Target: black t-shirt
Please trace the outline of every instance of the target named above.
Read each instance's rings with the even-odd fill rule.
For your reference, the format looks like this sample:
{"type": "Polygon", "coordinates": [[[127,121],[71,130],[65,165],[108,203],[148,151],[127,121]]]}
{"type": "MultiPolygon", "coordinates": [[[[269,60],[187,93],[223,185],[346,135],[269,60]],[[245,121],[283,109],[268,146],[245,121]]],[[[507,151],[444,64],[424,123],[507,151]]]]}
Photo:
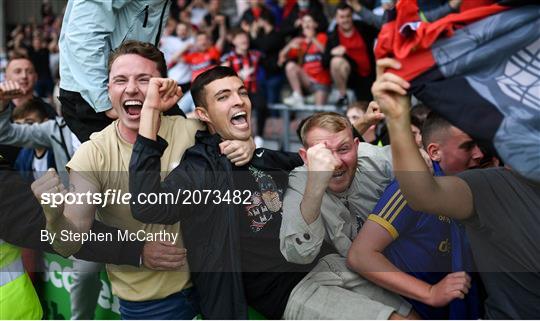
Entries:
{"type": "Polygon", "coordinates": [[[313,266],[309,265],[298,265],[287,262],[280,251],[279,242],[279,233],[281,225],[282,215],[283,196],[286,189],[288,176],[286,172],[280,171],[265,172],[249,165],[234,168],[235,189],[243,191],[248,189],[251,193],[249,200],[250,205],[242,205],[240,224],[240,237],[244,288],[248,304],[266,317],[272,319],[281,319],[291,291],[313,266]]]}
{"type": "Polygon", "coordinates": [[[475,260],[486,289],[487,297],[485,302],[486,318],[491,319],[537,319],[540,314],[540,184],[526,179],[509,170],[502,168],[471,170],[458,175],[467,182],[472,192],[474,207],[474,216],[464,221],[475,260]]]}
{"type": "Polygon", "coordinates": [[[37,51],[31,46],[28,50],[29,57],[33,64],[39,79],[52,79],[50,68],[50,54],[48,48],[42,48],[37,51]]]}
{"type": "Polygon", "coordinates": [[[251,38],[253,48],[258,50],[264,53],[264,58],[262,62],[262,65],[265,70],[268,77],[278,75],[282,73],[281,67],[277,65],[280,50],[286,45],[284,35],[278,31],[273,30],[268,34],[261,30],[255,39],[251,38]]]}

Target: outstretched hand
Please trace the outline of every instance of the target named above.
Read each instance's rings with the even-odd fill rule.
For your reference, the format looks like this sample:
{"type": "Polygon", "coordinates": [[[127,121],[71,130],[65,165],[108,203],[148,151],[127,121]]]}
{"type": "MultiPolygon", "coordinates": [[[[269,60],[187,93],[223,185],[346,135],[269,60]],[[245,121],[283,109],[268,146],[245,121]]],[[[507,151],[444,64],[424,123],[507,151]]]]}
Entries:
{"type": "Polygon", "coordinates": [[[386,69],[391,68],[397,70],[401,68],[401,64],[397,60],[389,58],[384,58],[377,61],[377,77],[372,87],[372,93],[382,112],[390,119],[400,118],[404,116],[408,117],[408,113],[410,108],[410,100],[407,95],[407,91],[410,87],[409,83],[401,77],[389,72],[385,72],[386,69]]]}
{"type": "Polygon", "coordinates": [[[360,134],[362,135],[372,126],[377,124],[385,118],[384,114],[380,110],[380,108],[376,101],[371,101],[368,106],[366,111],[353,125],[360,134]]]}
{"type": "Polygon", "coordinates": [[[149,82],[145,100],[142,108],[149,108],[158,110],[164,112],[176,105],[177,102],[179,101],[183,94],[181,89],[175,80],[167,78],[151,78],[149,82]]]}

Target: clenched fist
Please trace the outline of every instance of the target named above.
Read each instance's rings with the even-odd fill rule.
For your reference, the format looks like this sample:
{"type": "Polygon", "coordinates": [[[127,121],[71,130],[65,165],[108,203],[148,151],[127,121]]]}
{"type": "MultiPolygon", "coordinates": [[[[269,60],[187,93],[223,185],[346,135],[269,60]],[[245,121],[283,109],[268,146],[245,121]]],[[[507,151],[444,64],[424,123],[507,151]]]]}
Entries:
{"type": "Polygon", "coordinates": [[[31,188],[34,194],[38,200],[41,200],[42,194],[47,193],[63,193],[67,192],[63,184],[60,179],[60,178],[55,169],[51,168],[42,176],[36,180],[31,184],[31,188]]]}
{"type": "Polygon", "coordinates": [[[17,82],[13,81],[4,81],[6,82],[0,83],[0,111],[4,111],[4,106],[8,101],[13,99],[18,98],[26,94],[24,91],[17,82]]]}
{"type": "Polygon", "coordinates": [[[307,165],[309,172],[312,172],[317,179],[326,184],[329,182],[332,177],[334,171],[339,168],[340,164],[339,160],[335,158],[331,150],[327,148],[324,143],[320,143],[311,147],[307,151],[307,165]]]}
{"type": "MultiPolygon", "coordinates": [[[[37,199],[41,202],[43,193],[54,194],[66,194],[67,191],[60,179],[60,178],[55,170],[51,168],[42,176],[36,180],[31,184],[31,188],[33,192],[37,199]]],[[[56,206],[46,206],[42,205],[44,210],[47,221],[51,222],[56,220],[59,216],[63,215],[63,204],[59,204],[56,206]]]]}
{"type": "Polygon", "coordinates": [[[182,96],[182,91],[175,80],[167,78],[151,78],[148,87],[145,100],[142,108],[149,108],[158,110],[164,112],[176,105],[176,104],[182,96]]]}

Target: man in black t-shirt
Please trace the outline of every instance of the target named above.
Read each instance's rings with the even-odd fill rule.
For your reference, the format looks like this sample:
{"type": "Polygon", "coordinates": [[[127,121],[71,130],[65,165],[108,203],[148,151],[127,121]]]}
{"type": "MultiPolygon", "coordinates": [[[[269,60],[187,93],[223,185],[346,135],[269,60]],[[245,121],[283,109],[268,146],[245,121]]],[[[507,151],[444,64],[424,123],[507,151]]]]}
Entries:
{"type": "Polygon", "coordinates": [[[283,194],[287,186],[288,172],[303,163],[298,155],[257,148],[252,159],[246,164],[237,163],[242,155],[232,156],[230,161],[222,153],[230,147],[230,140],[247,140],[251,138],[251,102],[243,82],[231,68],[219,66],[203,73],[196,78],[191,89],[198,117],[208,125],[208,131],[198,131],[196,138],[196,144],[186,151],[180,163],[161,184],[159,159],[168,144],[157,133],[152,117],[161,111],[159,104],[145,103],[142,110],[138,137],[134,146],[130,164],[130,191],[135,201],[131,206],[134,217],[142,222],[170,224],[181,221],[183,239],[187,250],[192,279],[199,293],[201,309],[204,318],[234,319],[247,319],[247,304],[268,318],[277,319],[282,318],[290,293],[310,268],[286,262],[279,249],[279,239],[283,194]],[[137,203],[140,194],[193,191],[194,198],[190,202],[195,204],[153,204],[137,203]],[[205,201],[196,201],[195,192],[211,191],[205,201]]]}

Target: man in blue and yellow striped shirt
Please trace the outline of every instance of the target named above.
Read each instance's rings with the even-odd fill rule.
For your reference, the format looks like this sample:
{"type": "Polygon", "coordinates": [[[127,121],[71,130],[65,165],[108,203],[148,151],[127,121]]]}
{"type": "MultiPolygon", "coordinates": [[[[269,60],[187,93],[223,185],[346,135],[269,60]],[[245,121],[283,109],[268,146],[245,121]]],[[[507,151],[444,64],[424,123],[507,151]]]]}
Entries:
{"type": "MultiPolygon", "coordinates": [[[[467,319],[480,317],[476,289],[471,290],[471,277],[463,271],[469,271],[472,267],[472,260],[467,240],[458,223],[446,217],[416,211],[409,207],[396,179],[386,189],[366,222],[360,231],[349,252],[349,263],[356,270],[375,283],[407,298],[421,317],[427,319],[445,319],[452,318],[467,319]],[[454,299],[467,297],[465,301],[454,299]]],[[[470,168],[478,167],[484,155],[472,138],[436,114],[431,113],[426,120],[423,129],[423,143],[427,152],[433,163],[434,175],[455,174],[470,168]]]]}

